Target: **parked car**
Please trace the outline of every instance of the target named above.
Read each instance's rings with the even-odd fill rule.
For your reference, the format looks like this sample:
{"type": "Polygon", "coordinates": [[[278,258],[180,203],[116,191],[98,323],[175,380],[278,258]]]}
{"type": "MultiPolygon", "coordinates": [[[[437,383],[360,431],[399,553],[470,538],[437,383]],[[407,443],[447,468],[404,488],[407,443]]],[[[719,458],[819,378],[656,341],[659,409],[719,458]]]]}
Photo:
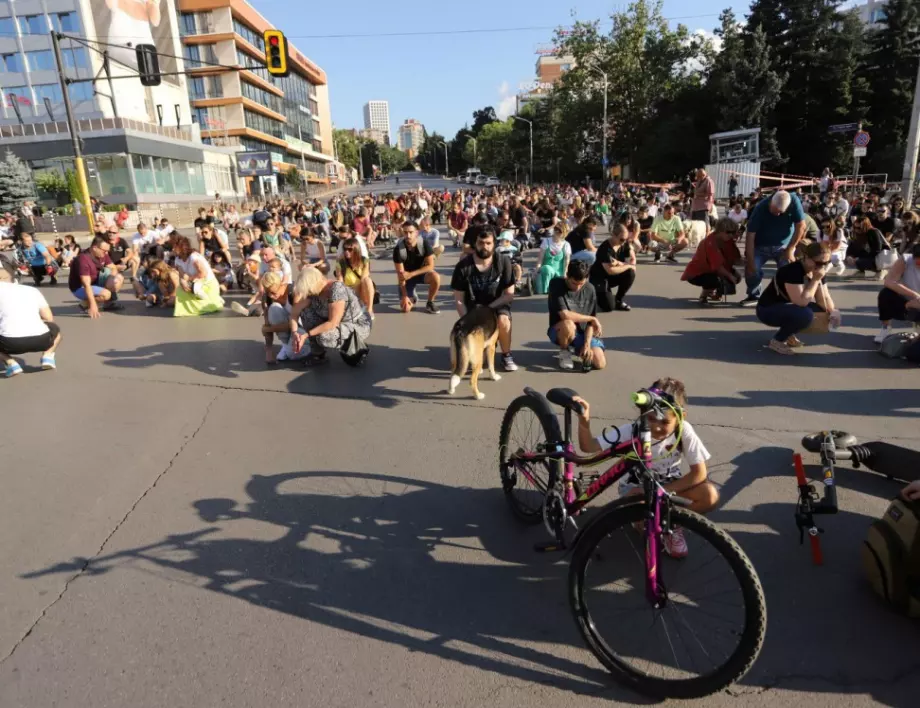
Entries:
{"type": "Polygon", "coordinates": [[[476,176],[474,181],[475,185],[483,186],[486,182],[488,176],[481,174],[477,176],[476,176]]]}
{"type": "Polygon", "coordinates": [[[484,186],[490,187],[497,186],[501,186],[501,182],[496,176],[490,176],[485,179],[484,186]]]}
{"type": "Polygon", "coordinates": [[[465,183],[466,181],[466,175],[464,174],[459,174],[456,179],[458,183],[465,183]]]}

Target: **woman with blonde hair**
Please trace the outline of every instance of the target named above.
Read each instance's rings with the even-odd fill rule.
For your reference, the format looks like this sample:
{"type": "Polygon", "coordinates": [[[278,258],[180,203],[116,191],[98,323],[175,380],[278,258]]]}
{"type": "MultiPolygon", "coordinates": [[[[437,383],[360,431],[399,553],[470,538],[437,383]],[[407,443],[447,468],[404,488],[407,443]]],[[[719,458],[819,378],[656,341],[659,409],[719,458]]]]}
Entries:
{"type": "Polygon", "coordinates": [[[371,332],[371,319],[354,292],[339,281],[328,281],[316,268],[304,268],[293,285],[294,301],[288,323],[294,353],[300,353],[309,341],[310,353],[304,359],[304,366],[319,366],[327,363],[326,349],[340,349],[354,331],[365,341],[371,332]]]}
{"type": "MultiPolygon", "coordinates": [[[[293,286],[285,283],[283,273],[273,270],[265,273],[261,278],[260,282],[264,295],[263,307],[264,317],[262,332],[264,338],[266,363],[273,366],[277,361],[293,360],[300,358],[294,351],[291,345],[290,314],[296,301],[293,286]],[[273,343],[276,336],[281,344],[281,349],[276,357],[274,350],[273,343]]],[[[301,272],[312,269],[305,268],[301,272]]]]}
{"type": "Polygon", "coordinates": [[[374,320],[373,308],[375,295],[375,286],[371,279],[369,259],[364,257],[360,248],[360,244],[356,238],[349,238],[343,245],[340,257],[336,263],[334,275],[336,279],[342,282],[356,293],[370,316],[371,320],[374,320]]]}

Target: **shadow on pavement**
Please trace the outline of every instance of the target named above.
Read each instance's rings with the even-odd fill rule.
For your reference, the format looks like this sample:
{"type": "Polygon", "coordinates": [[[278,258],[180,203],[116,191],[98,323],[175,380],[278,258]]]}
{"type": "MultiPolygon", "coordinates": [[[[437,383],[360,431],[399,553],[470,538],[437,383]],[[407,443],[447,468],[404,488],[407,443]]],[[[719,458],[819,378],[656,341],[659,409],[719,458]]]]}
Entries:
{"type": "MultiPolygon", "coordinates": [[[[704,406],[734,408],[778,407],[838,415],[871,416],[898,416],[920,418],[920,401],[916,389],[873,389],[869,390],[838,390],[812,391],[790,390],[781,391],[771,390],[739,391],[739,397],[716,397],[694,396],[691,403],[695,406],[704,406]]],[[[833,420],[829,420],[828,428],[833,427],[833,420]]]]}

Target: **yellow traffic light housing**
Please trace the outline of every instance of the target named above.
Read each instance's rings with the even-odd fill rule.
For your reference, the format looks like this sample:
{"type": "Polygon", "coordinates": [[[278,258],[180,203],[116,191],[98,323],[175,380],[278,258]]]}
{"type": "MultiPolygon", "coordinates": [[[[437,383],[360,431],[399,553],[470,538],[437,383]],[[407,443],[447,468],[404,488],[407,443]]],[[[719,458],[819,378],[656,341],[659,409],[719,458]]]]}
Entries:
{"type": "Polygon", "coordinates": [[[282,77],[287,76],[289,72],[288,65],[288,49],[286,39],[283,33],[278,30],[270,29],[263,32],[264,50],[267,69],[270,75],[282,77]]]}

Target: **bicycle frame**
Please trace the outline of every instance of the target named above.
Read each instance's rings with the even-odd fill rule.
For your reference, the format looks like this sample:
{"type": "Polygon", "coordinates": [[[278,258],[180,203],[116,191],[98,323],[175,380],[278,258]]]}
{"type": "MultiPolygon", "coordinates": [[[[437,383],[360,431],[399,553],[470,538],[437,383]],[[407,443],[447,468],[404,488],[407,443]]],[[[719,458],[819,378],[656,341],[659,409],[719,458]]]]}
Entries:
{"type": "MultiPolygon", "coordinates": [[[[576,515],[595,498],[631,471],[633,464],[621,457],[640,448],[640,462],[646,466],[652,462],[651,435],[646,417],[642,415],[639,419],[638,436],[612,447],[593,456],[582,457],[576,453],[571,439],[568,415],[566,422],[566,441],[555,444],[556,450],[552,452],[521,453],[514,458],[514,469],[522,474],[539,489],[537,482],[521,462],[540,462],[562,458],[565,464],[563,476],[565,493],[564,501],[566,513],[569,517],[576,515]],[[620,458],[576,499],[574,485],[576,467],[592,466],[610,458],[620,458]]],[[[670,495],[658,484],[653,483],[650,474],[644,484],[647,518],[645,526],[646,554],[646,591],[648,599],[656,609],[665,606],[666,594],[658,577],[658,539],[665,531],[662,522],[662,507],[670,495]]]]}

